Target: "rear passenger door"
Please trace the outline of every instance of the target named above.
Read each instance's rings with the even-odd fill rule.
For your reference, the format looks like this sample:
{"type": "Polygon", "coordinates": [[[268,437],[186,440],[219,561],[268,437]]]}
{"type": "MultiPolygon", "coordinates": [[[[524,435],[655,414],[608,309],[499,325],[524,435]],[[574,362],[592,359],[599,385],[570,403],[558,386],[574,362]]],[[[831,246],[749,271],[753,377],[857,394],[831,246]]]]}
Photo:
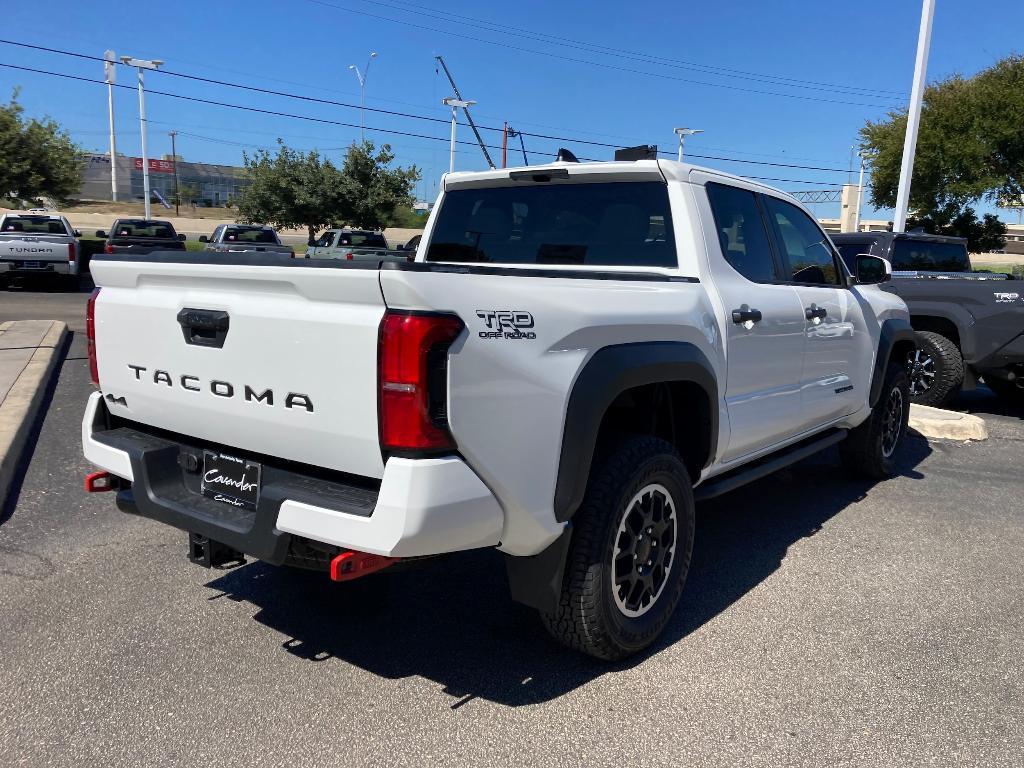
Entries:
{"type": "Polygon", "coordinates": [[[865,324],[865,316],[853,293],[847,289],[840,261],[827,237],[815,221],[799,207],[781,199],[765,195],[764,204],[783,265],[785,280],[793,285],[800,299],[806,340],[801,378],[801,417],[804,429],[811,429],[854,412],[865,402],[872,360],[872,343],[865,324]]]}
{"type": "MultiPolygon", "coordinates": [[[[758,194],[749,189],[709,180],[705,185],[715,236],[707,238],[709,265],[725,311],[727,366],[725,396],[731,435],[722,460],[730,461],[780,442],[799,431],[801,394],[799,385],[805,342],[803,309],[795,288],[782,280],[781,266],[775,256],[758,194]]],[[[717,178],[700,174],[694,181],[717,178]]]]}

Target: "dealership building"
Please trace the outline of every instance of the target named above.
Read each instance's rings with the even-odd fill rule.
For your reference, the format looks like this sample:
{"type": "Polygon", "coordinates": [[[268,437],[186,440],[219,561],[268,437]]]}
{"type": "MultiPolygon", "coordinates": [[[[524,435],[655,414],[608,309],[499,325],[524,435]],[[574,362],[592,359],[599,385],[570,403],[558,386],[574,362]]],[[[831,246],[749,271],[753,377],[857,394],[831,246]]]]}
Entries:
{"type": "MultiPolygon", "coordinates": [[[[183,203],[187,203],[191,196],[198,205],[221,206],[235,198],[243,187],[249,185],[242,167],[175,161],[170,155],[161,159],[148,159],[150,189],[169,202],[173,201],[175,186],[175,164],[183,203]]],[[[111,163],[109,154],[89,153],[86,157],[80,199],[108,201],[112,200],[111,163]]],[[[118,155],[116,159],[117,195],[119,201],[141,201],[144,197],[143,167],[141,158],[118,155]]]]}

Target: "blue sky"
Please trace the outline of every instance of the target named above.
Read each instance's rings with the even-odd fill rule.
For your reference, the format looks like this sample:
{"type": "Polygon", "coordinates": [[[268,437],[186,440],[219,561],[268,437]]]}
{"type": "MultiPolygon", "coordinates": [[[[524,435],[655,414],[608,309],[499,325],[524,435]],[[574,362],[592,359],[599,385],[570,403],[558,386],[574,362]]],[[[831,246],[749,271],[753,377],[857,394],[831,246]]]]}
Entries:
{"type": "MultiPolygon", "coordinates": [[[[583,158],[610,159],[612,148],[582,144],[582,140],[624,145],[654,142],[667,151],[675,148],[674,126],[687,125],[707,131],[687,142],[687,154],[743,160],[693,159],[697,162],[744,175],[780,179],[769,183],[787,190],[828,189],[844,182],[858,127],[905,103],[910,89],[921,5],[919,0],[862,0],[858,2],[650,2],[634,6],[602,0],[551,3],[532,0],[497,4],[404,0],[232,0],[163,2],[58,0],[47,4],[45,14],[26,2],[5,9],[0,38],[95,56],[110,48],[121,54],[164,59],[170,71],[358,106],[359,86],[349,64],[364,66],[371,49],[379,53],[367,75],[366,106],[445,120],[449,113],[439,100],[452,94],[444,75],[435,71],[434,54],[444,55],[464,96],[479,101],[474,113],[477,123],[573,139],[567,142],[525,136],[532,163],[544,162],[563,143],[583,158]],[[766,163],[808,166],[827,170],[773,166],[766,163]]],[[[359,134],[359,109],[256,93],[159,73],[146,76],[149,89],[295,115],[280,117],[149,94],[150,155],[170,153],[169,130],[178,129],[178,153],[188,160],[240,164],[242,150],[273,145],[277,137],[301,149],[317,148],[336,159],[359,134]]],[[[937,1],[928,80],[976,72],[1009,53],[1023,51],[1024,5],[1021,0],[937,1]]],[[[20,85],[21,101],[30,115],[51,115],[88,149],[107,150],[106,90],[104,86],[0,67],[0,95],[20,85]]],[[[367,138],[391,144],[402,164],[416,163],[425,173],[417,194],[432,198],[448,160],[446,124],[367,111],[367,138]],[[436,140],[384,133],[383,129],[433,136],[436,140]]],[[[0,63],[100,79],[101,63],[0,44],[0,63]]],[[[119,151],[140,154],[135,92],[121,88],[115,92],[119,151]]],[[[462,170],[486,167],[479,149],[462,144],[455,164],[462,170]]],[[[134,85],[134,72],[121,68],[118,83],[134,85]]],[[[483,131],[487,143],[500,146],[501,133],[483,131]]],[[[819,205],[818,215],[835,215],[838,205],[819,205]]],[[[471,140],[468,128],[460,127],[459,140],[471,140]]]]}

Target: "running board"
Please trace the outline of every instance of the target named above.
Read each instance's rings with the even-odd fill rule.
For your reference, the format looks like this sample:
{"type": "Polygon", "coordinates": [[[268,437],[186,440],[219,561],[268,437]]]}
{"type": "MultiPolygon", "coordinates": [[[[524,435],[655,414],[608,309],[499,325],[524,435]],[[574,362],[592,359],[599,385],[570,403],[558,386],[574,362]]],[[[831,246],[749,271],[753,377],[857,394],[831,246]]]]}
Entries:
{"type": "Polygon", "coordinates": [[[694,501],[704,501],[721,495],[766,476],[797,462],[843,440],[849,431],[845,429],[835,429],[795,444],[775,453],[744,466],[710,479],[694,489],[694,501]]]}

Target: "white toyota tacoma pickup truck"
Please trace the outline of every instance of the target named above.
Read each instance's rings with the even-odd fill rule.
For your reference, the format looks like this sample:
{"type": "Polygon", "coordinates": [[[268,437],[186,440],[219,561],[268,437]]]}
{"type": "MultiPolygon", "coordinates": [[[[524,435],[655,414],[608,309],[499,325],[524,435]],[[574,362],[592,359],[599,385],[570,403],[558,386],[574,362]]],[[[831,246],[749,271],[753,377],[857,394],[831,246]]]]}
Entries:
{"type": "Polygon", "coordinates": [[[448,175],[413,263],[310,260],[248,254],[97,256],[92,268],[97,287],[88,309],[90,364],[99,390],[88,399],[82,434],[86,459],[101,469],[86,480],[88,490],[116,490],[119,508],[188,531],[191,559],[208,567],[251,556],[273,563],[319,568],[339,582],[370,573],[396,561],[476,548],[495,548],[504,555],[513,598],[536,608],[559,640],[597,658],[618,659],[650,645],[666,624],[682,593],[693,545],[695,500],[716,496],[836,443],[849,467],[876,478],[889,475],[909,417],[906,360],[914,339],[904,302],[872,285],[889,278],[886,260],[859,256],[853,276],[810,214],[786,194],[738,177],[675,162],[639,161],[556,165],[448,175]]]}

